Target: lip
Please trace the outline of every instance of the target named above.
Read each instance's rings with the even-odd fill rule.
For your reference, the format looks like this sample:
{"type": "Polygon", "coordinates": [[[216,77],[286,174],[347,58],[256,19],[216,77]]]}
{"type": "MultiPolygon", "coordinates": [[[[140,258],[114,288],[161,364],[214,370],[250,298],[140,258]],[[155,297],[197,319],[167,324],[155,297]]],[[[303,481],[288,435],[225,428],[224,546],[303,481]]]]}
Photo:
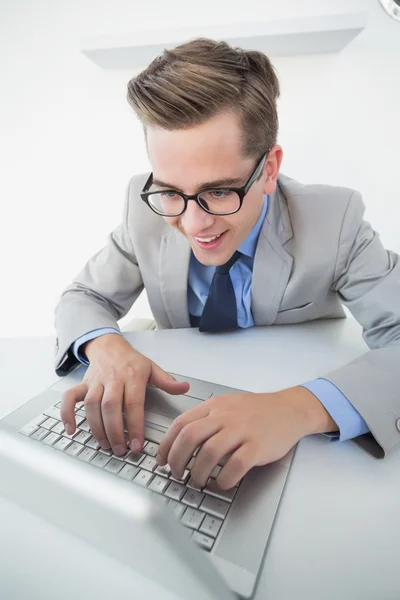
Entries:
{"type": "Polygon", "coordinates": [[[202,249],[208,251],[215,250],[223,241],[227,232],[227,230],[220,235],[220,237],[211,242],[207,243],[207,242],[204,243],[199,241],[195,238],[193,238],[197,246],[202,249]]]}

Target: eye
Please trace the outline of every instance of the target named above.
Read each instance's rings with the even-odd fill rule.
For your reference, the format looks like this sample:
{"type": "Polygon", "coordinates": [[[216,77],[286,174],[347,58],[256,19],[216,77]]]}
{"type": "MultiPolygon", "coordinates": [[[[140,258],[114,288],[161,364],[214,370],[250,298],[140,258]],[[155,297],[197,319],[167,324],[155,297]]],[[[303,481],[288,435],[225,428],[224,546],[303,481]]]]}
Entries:
{"type": "Polygon", "coordinates": [[[160,192],[162,196],[165,197],[169,199],[173,199],[177,197],[177,196],[176,192],[167,190],[167,191],[160,192]]]}
{"type": "Polygon", "coordinates": [[[222,190],[214,190],[211,192],[214,198],[221,199],[225,197],[227,194],[227,192],[228,191],[220,189],[222,190]]]}

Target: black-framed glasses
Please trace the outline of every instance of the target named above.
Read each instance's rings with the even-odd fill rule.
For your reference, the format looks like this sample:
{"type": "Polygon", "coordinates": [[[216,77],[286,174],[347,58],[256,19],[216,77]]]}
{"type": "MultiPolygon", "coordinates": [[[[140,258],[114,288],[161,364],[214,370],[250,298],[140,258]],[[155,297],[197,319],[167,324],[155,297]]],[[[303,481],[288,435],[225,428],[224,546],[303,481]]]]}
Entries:
{"type": "Polygon", "coordinates": [[[153,184],[153,174],[151,173],[145,185],[141,194],[142,200],[156,213],[162,216],[169,217],[173,217],[180,216],[186,210],[188,201],[193,199],[205,212],[216,215],[228,215],[233,214],[239,211],[243,203],[244,198],[247,194],[254,182],[259,178],[270,150],[268,150],[260,159],[245,185],[239,188],[223,187],[204,189],[193,195],[188,195],[176,190],[169,189],[150,191],[150,189],[153,184]]]}

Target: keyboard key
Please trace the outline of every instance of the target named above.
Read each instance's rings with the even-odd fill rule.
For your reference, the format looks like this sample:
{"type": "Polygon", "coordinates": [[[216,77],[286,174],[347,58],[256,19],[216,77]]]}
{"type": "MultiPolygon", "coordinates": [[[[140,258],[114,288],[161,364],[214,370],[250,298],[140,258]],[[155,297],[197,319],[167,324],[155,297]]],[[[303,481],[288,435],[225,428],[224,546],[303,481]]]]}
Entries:
{"type": "Polygon", "coordinates": [[[153,457],[155,457],[156,456],[158,452],[159,444],[158,444],[154,442],[149,442],[144,446],[143,451],[144,453],[153,457]]]}
{"type": "Polygon", "coordinates": [[[206,535],[197,531],[195,531],[192,536],[191,539],[195,542],[202,548],[206,550],[211,550],[214,543],[214,539],[209,537],[206,535]]]}
{"type": "Polygon", "coordinates": [[[187,489],[186,487],[179,483],[175,482],[171,482],[168,488],[165,492],[165,495],[173,500],[175,500],[180,501],[187,489]]]}
{"type": "Polygon", "coordinates": [[[99,451],[101,453],[106,455],[107,456],[111,457],[113,454],[112,450],[110,449],[107,450],[105,449],[100,448],[99,451]]]}
{"type": "Polygon", "coordinates": [[[85,444],[87,446],[96,450],[100,450],[100,446],[96,439],[92,436],[85,444]]]}
{"type": "Polygon", "coordinates": [[[222,467],[223,466],[224,466],[231,456],[231,453],[223,457],[222,458],[219,462],[218,465],[222,467]]]}
{"type": "Polygon", "coordinates": [[[138,474],[137,474],[133,480],[133,484],[134,483],[138,484],[144,487],[147,487],[153,478],[154,476],[151,472],[144,470],[140,469],[138,474]]]}
{"type": "Polygon", "coordinates": [[[77,456],[78,459],[85,462],[90,462],[97,453],[94,449],[85,447],[83,451],[77,456]]]}
{"type": "Polygon", "coordinates": [[[57,425],[52,428],[52,432],[58,433],[58,434],[62,435],[65,431],[65,429],[63,423],[60,421],[57,425]]]}
{"type": "Polygon", "coordinates": [[[80,401],[76,403],[75,406],[77,410],[81,409],[84,405],[84,402],[82,401],[80,401]]]}
{"type": "Polygon", "coordinates": [[[174,481],[184,484],[188,481],[190,474],[188,470],[186,468],[183,475],[180,479],[172,477],[170,478],[174,481]]]}
{"type": "Polygon", "coordinates": [[[132,480],[139,470],[139,468],[135,466],[129,464],[125,464],[121,471],[118,472],[118,476],[124,479],[128,480],[132,480]]]}
{"type": "Polygon", "coordinates": [[[170,474],[171,474],[171,470],[168,464],[163,466],[158,466],[155,471],[155,473],[164,477],[169,478],[170,474]]]}
{"type": "Polygon", "coordinates": [[[76,457],[84,448],[84,446],[83,445],[76,442],[73,442],[67,449],[65,452],[70,455],[76,457]]]}
{"type": "Polygon", "coordinates": [[[210,476],[212,478],[216,479],[222,467],[219,465],[217,465],[213,470],[210,476]]]}
{"type": "Polygon", "coordinates": [[[54,406],[52,406],[44,411],[44,415],[46,415],[55,419],[58,421],[60,421],[61,420],[60,409],[54,406]]]}
{"type": "Polygon", "coordinates": [[[84,418],[86,417],[86,415],[85,410],[81,409],[78,409],[77,413],[76,414],[84,418]]]}
{"type": "Polygon", "coordinates": [[[163,477],[156,475],[149,485],[149,489],[150,489],[155,492],[162,494],[166,488],[169,484],[168,480],[163,477]]]}
{"type": "Polygon", "coordinates": [[[104,470],[117,474],[123,467],[124,466],[124,462],[123,461],[116,458],[112,458],[107,464],[104,468],[104,470]]]}
{"type": "Polygon", "coordinates": [[[41,426],[49,430],[54,426],[57,425],[58,421],[56,419],[52,418],[48,418],[47,420],[43,422],[41,426]]]}
{"type": "Polygon", "coordinates": [[[86,419],[79,425],[79,428],[85,431],[90,432],[90,428],[88,423],[86,419]]]}
{"type": "Polygon", "coordinates": [[[204,494],[198,491],[189,489],[186,493],[182,500],[183,503],[187,505],[192,507],[197,508],[199,507],[204,497],[204,494]]]}
{"type": "Polygon", "coordinates": [[[20,430],[20,433],[29,436],[33,433],[33,431],[37,429],[47,418],[45,415],[40,415],[31,421],[20,430]]]}
{"type": "Polygon", "coordinates": [[[64,436],[69,438],[70,439],[74,439],[80,432],[79,428],[78,430],[77,428],[74,433],[72,435],[68,434],[64,431],[63,434],[64,436]]]}
{"type": "Polygon", "coordinates": [[[30,435],[31,439],[34,439],[38,441],[42,441],[43,438],[49,434],[49,431],[46,429],[40,427],[32,434],[30,435]]]}
{"type": "Polygon", "coordinates": [[[142,453],[133,453],[131,452],[123,459],[127,462],[135,466],[138,466],[144,458],[146,456],[142,453]]]}
{"type": "Polygon", "coordinates": [[[86,419],[78,415],[75,416],[76,426],[79,427],[85,420],[86,419]]]}
{"type": "Polygon", "coordinates": [[[198,487],[196,483],[194,482],[192,478],[191,477],[186,485],[188,485],[186,486],[194,490],[201,491],[202,489],[203,488],[198,487]]]}
{"type": "Polygon", "coordinates": [[[36,425],[32,424],[32,425],[29,424],[25,426],[18,432],[24,435],[29,437],[30,436],[40,428],[36,425]]]}
{"type": "Polygon", "coordinates": [[[192,457],[186,467],[189,470],[191,470],[195,461],[195,457],[192,457]]]}
{"type": "Polygon", "coordinates": [[[203,521],[199,531],[206,534],[211,537],[216,538],[221,527],[223,521],[207,514],[206,517],[203,521]]]}
{"type": "Polygon", "coordinates": [[[209,514],[221,519],[224,519],[229,509],[230,504],[218,498],[209,495],[205,495],[205,497],[200,507],[200,509],[208,513],[209,514]]]}
{"type": "Polygon", "coordinates": [[[55,443],[53,447],[59,450],[63,451],[67,448],[72,444],[72,440],[69,439],[65,437],[61,437],[61,439],[55,443]]]}
{"type": "Polygon", "coordinates": [[[216,497],[229,502],[232,502],[233,499],[237,490],[235,487],[227,490],[222,490],[217,484],[215,479],[210,478],[207,483],[203,491],[207,494],[209,494],[216,497]]]}
{"type": "Polygon", "coordinates": [[[203,512],[190,507],[188,507],[183,515],[181,519],[181,523],[187,527],[194,529],[198,529],[200,526],[202,521],[205,516],[203,512]]]}
{"type": "Polygon", "coordinates": [[[85,431],[80,431],[78,435],[74,437],[74,441],[84,444],[92,437],[91,434],[85,431]]]}
{"type": "Polygon", "coordinates": [[[51,433],[42,439],[42,443],[43,443],[50,446],[54,445],[60,438],[61,436],[58,434],[51,432],[51,433]]]}
{"type": "Polygon", "coordinates": [[[92,459],[90,464],[92,464],[100,468],[102,468],[110,461],[110,457],[104,454],[98,453],[97,456],[96,456],[92,459]]]}
{"type": "Polygon", "coordinates": [[[149,471],[154,472],[157,467],[157,463],[154,457],[150,456],[145,456],[144,460],[140,463],[140,467],[149,471]]]}
{"type": "Polygon", "coordinates": [[[170,500],[168,506],[174,516],[179,519],[182,515],[186,508],[186,506],[181,503],[177,501],[170,500]]]}

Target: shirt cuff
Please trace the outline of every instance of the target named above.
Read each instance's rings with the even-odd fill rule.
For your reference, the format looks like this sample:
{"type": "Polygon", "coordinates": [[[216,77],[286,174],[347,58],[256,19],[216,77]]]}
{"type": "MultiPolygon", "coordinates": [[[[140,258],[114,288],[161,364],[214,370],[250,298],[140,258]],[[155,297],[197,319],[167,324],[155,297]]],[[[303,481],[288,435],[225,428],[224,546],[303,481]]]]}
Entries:
{"type": "Polygon", "coordinates": [[[121,335],[119,331],[113,328],[100,328],[85,334],[79,338],[74,342],[72,347],[72,351],[76,358],[83,364],[87,366],[89,365],[89,361],[87,359],[83,354],[81,349],[83,345],[89,341],[106,334],[115,333],[121,335]]]}
{"type": "Polygon", "coordinates": [[[331,382],[323,378],[320,378],[301,385],[314,394],[322,404],[337,424],[339,428],[339,433],[325,434],[332,441],[345,441],[369,432],[368,425],[344,394],[331,382]]]}

